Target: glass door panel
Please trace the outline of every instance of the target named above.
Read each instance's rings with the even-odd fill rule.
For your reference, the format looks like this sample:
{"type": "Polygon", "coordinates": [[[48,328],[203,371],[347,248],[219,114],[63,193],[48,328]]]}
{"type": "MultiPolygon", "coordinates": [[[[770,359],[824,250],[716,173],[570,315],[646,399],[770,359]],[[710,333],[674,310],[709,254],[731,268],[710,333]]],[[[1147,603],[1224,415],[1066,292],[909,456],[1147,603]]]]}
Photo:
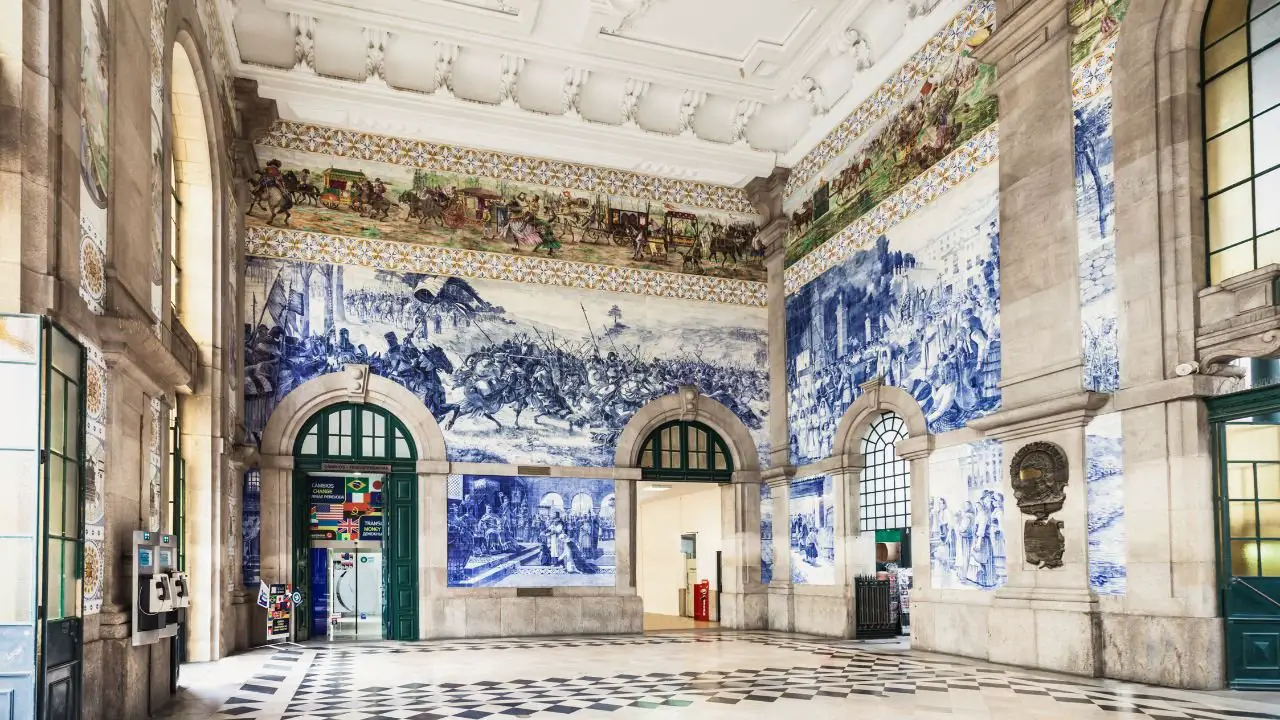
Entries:
{"type": "Polygon", "coordinates": [[[382,638],[383,574],[381,548],[329,548],[329,585],[330,640],[376,640],[382,638]]]}
{"type": "Polygon", "coordinates": [[[1219,493],[1224,556],[1222,562],[1224,612],[1226,616],[1228,673],[1233,686],[1249,688],[1280,687],[1280,424],[1271,422],[1273,415],[1260,415],[1219,424],[1219,493]]]}

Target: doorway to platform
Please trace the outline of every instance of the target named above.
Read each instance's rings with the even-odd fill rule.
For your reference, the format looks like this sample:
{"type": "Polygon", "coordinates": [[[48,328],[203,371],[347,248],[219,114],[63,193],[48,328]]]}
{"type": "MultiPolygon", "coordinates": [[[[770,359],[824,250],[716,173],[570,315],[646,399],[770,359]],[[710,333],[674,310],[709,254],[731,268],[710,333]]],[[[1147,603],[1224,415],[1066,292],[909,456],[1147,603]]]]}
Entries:
{"type": "Polygon", "coordinates": [[[294,449],[292,548],[294,589],[304,597],[295,613],[297,639],[362,640],[412,640],[418,638],[418,539],[416,449],[404,424],[386,410],[370,404],[340,403],[319,411],[302,426],[294,449]]]}
{"type": "Polygon", "coordinates": [[[720,617],[719,599],[722,586],[723,501],[733,470],[732,458],[723,440],[708,426],[695,422],[672,421],[655,429],[642,445],[639,461],[643,479],[637,484],[636,513],[636,586],[644,606],[644,630],[649,631],[717,627],[720,617]]]}

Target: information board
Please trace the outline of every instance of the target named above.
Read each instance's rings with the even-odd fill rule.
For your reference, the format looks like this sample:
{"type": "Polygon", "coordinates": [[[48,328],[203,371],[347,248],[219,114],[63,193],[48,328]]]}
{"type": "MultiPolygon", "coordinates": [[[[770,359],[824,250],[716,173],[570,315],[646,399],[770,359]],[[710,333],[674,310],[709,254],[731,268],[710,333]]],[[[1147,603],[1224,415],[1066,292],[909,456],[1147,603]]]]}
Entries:
{"type": "Polygon", "coordinates": [[[289,639],[292,613],[291,588],[285,584],[273,584],[268,587],[267,623],[267,641],[289,639]]]}

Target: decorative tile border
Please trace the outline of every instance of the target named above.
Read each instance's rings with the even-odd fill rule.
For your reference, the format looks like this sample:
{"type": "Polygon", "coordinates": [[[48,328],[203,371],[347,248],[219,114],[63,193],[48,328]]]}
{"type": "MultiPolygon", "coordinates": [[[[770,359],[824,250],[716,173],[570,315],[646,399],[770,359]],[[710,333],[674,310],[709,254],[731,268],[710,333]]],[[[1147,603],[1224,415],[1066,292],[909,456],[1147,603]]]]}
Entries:
{"type": "Polygon", "coordinates": [[[100,613],[103,601],[103,575],[106,567],[105,548],[105,494],[107,459],[107,439],[106,422],[108,417],[109,373],[101,350],[82,335],[80,339],[86,351],[85,423],[83,445],[85,458],[84,473],[84,547],[83,614],[88,615],[100,613]]]}
{"type": "Polygon", "coordinates": [[[993,0],[976,0],[964,8],[949,24],[937,33],[914,55],[802,158],[792,170],[784,189],[784,201],[789,200],[792,193],[816,176],[833,160],[838,157],[874,125],[899,106],[911,91],[930,76],[941,62],[962,50],[968,40],[976,30],[989,24],[995,18],[995,9],[993,0]]]}
{"type": "Polygon", "coordinates": [[[277,121],[265,136],[256,142],[260,145],[392,164],[439,172],[445,172],[619,196],[755,216],[756,212],[744,189],[591,166],[454,146],[287,121],[277,121]]]}
{"type": "Polygon", "coordinates": [[[254,227],[245,228],[245,251],[248,255],[308,262],[359,266],[385,270],[532,283],[761,307],[766,306],[767,284],[758,282],[540,258],[327,234],[279,228],[254,227]]]}
{"type": "Polygon", "coordinates": [[[941,161],[905,185],[870,211],[861,216],[785,271],[784,281],[785,293],[790,295],[827,270],[845,261],[857,251],[873,244],[876,239],[917,211],[934,202],[996,160],[998,156],[998,124],[994,124],[971,139],[941,161]]]}
{"type": "Polygon", "coordinates": [[[1109,87],[1117,42],[1113,39],[1083,62],[1075,66],[1072,71],[1072,84],[1073,100],[1077,103],[1092,98],[1109,87]]]}

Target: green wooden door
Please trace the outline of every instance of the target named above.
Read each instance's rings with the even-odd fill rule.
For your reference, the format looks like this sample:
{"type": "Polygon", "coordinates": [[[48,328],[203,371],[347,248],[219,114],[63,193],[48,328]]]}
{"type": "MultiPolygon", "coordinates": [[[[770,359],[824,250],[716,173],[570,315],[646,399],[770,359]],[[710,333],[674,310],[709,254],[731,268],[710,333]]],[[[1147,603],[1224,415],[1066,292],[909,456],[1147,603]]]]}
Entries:
{"type": "Polygon", "coordinates": [[[310,563],[311,549],[310,526],[310,504],[309,481],[306,473],[296,469],[293,474],[292,488],[293,512],[292,544],[293,566],[293,589],[302,595],[302,601],[296,604],[293,617],[295,640],[302,641],[309,639],[312,621],[311,576],[310,563]]]}
{"type": "Polygon", "coordinates": [[[418,568],[417,553],[418,530],[417,525],[417,477],[411,473],[393,473],[389,478],[387,490],[384,494],[384,519],[383,542],[385,585],[384,633],[387,639],[404,640],[418,640],[417,615],[418,594],[417,577],[418,568]]]}
{"type": "Polygon", "coordinates": [[[1274,413],[1280,409],[1280,396],[1274,389],[1220,399],[1210,407],[1228,415],[1215,423],[1220,521],[1220,592],[1225,621],[1227,677],[1232,687],[1242,689],[1280,689],[1280,425],[1274,413]]]}
{"type": "Polygon", "coordinates": [[[383,609],[383,634],[386,639],[414,640],[418,638],[418,558],[417,477],[416,470],[417,452],[408,429],[386,410],[367,404],[339,403],[320,410],[304,423],[295,444],[293,552],[295,588],[305,596],[297,618],[300,639],[309,637],[311,602],[310,593],[310,498],[308,472],[359,473],[385,477],[382,493],[383,609]]]}

